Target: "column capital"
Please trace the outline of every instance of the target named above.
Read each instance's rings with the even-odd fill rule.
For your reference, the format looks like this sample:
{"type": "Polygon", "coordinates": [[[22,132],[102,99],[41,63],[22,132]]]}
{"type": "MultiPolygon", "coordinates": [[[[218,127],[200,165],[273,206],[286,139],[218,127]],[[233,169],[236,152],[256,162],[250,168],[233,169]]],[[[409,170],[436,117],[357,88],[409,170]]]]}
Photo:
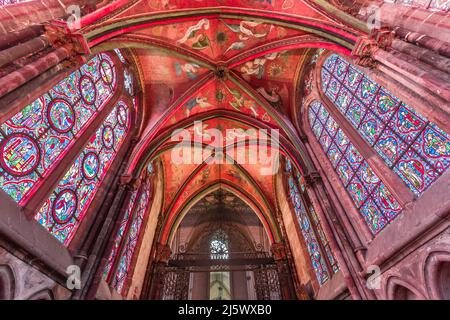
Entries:
{"type": "Polygon", "coordinates": [[[74,32],[71,30],[66,22],[54,20],[45,25],[45,35],[48,39],[51,46],[57,48],[64,46],[70,50],[72,56],[79,54],[83,55],[91,53],[87,40],[83,34],[79,32],[74,32]]]}
{"type": "Polygon", "coordinates": [[[165,263],[166,263],[169,261],[172,251],[171,253],[171,249],[168,245],[164,245],[160,243],[157,243],[155,259],[156,262],[165,263]]]}
{"type": "Polygon", "coordinates": [[[362,36],[357,38],[355,45],[352,51],[352,55],[354,58],[354,63],[359,66],[372,68],[375,67],[376,63],[373,57],[374,52],[378,49],[375,40],[370,38],[366,36],[362,36]]]}
{"type": "Polygon", "coordinates": [[[287,259],[285,244],[283,243],[275,243],[273,244],[272,245],[271,250],[273,254],[275,261],[283,260],[287,259]]]}
{"type": "Polygon", "coordinates": [[[376,60],[374,57],[374,53],[380,49],[384,50],[391,46],[392,42],[394,38],[394,32],[390,28],[382,27],[384,28],[374,29],[368,35],[358,37],[352,52],[354,59],[355,64],[359,65],[363,67],[374,68],[376,64],[376,60]]]}
{"type": "Polygon", "coordinates": [[[311,187],[317,184],[322,181],[322,178],[319,172],[315,171],[316,172],[312,172],[307,175],[304,176],[305,182],[306,185],[311,187]]]}
{"type": "Polygon", "coordinates": [[[137,179],[133,178],[133,176],[129,174],[123,174],[122,176],[121,174],[119,181],[120,185],[132,191],[138,190],[142,182],[140,178],[137,179]]]}

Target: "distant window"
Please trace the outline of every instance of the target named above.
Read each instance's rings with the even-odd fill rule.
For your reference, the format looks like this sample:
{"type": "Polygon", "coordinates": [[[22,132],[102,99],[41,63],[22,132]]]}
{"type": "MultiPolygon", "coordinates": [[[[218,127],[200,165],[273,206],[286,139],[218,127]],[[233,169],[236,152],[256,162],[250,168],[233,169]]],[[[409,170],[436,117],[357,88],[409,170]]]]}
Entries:
{"type": "Polygon", "coordinates": [[[210,242],[210,247],[211,259],[228,259],[229,257],[228,242],[228,237],[226,233],[222,230],[217,230],[213,235],[210,242]]]}

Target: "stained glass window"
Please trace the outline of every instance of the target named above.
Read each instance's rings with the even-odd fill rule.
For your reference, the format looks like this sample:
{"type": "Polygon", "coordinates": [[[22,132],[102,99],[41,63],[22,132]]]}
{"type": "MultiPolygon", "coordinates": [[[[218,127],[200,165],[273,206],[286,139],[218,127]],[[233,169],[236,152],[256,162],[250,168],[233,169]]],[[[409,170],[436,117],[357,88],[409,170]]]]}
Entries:
{"type": "Polygon", "coordinates": [[[134,88],[133,79],[131,73],[127,70],[129,69],[125,69],[124,72],[124,85],[126,90],[130,96],[134,96],[134,88]]]}
{"type": "Polygon", "coordinates": [[[120,61],[124,64],[126,64],[127,63],[125,59],[120,50],[121,49],[117,49],[118,48],[114,49],[114,50],[118,57],[120,61]]]}
{"type": "Polygon", "coordinates": [[[374,235],[381,230],[400,213],[402,209],[396,199],[362,156],[330,114],[324,105],[318,101],[313,101],[308,112],[309,122],[316,137],[344,186],[350,195],[354,203],[374,235]]]}
{"type": "MultiPolygon", "coordinates": [[[[322,71],[322,88],[325,94],[335,105],[351,124],[376,151],[389,167],[393,169],[413,192],[419,197],[434,181],[446,171],[450,164],[450,137],[435,124],[431,122],[396,97],[386,89],[380,86],[342,58],[334,54],[326,59],[322,71]]],[[[334,133],[318,135],[323,147],[337,160],[342,152],[333,147],[330,151],[326,145],[334,133]]],[[[314,130],[322,130],[322,125],[330,126],[324,120],[322,113],[327,113],[324,107],[318,114],[318,121],[312,125],[314,130]]],[[[344,172],[346,165],[341,163],[336,170],[344,172]]],[[[358,202],[364,201],[361,197],[358,202]]]]}
{"type": "Polygon", "coordinates": [[[105,54],[99,54],[59,83],[46,93],[24,108],[0,126],[0,187],[18,203],[23,206],[29,198],[42,182],[61,161],[67,152],[88,126],[98,113],[107,103],[115,92],[116,78],[115,67],[109,55],[105,54]]]}
{"type": "Polygon", "coordinates": [[[129,108],[124,102],[120,101],[112,110],[103,123],[91,137],[85,147],[70,167],[39,211],[35,217],[35,219],[63,244],[68,245],[95,195],[97,190],[123,141],[129,129],[129,108]]]}
{"type": "Polygon", "coordinates": [[[137,193],[137,191],[134,191],[131,196],[126,210],[120,224],[115,237],[114,240],[112,249],[107,261],[106,265],[104,269],[104,277],[109,281],[111,270],[115,260],[119,253],[119,249],[121,248],[121,244],[124,238],[124,235],[128,229],[129,224],[132,219],[132,214],[134,211],[137,193]]]}
{"type": "Polygon", "coordinates": [[[124,241],[121,254],[117,256],[117,270],[112,281],[112,286],[121,294],[131,267],[132,258],[137,245],[143,221],[150,202],[151,194],[150,182],[147,182],[142,185],[142,190],[139,199],[136,204],[130,203],[131,206],[135,206],[133,218],[126,236],[122,241],[124,241]]]}
{"type": "Polygon", "coordinates": [[[220,229],[215,231],[211,239],[210,243],[210,247],[211,259],[228,259],[229,255],[228,244],[228,236],[225,231],[224,231],[220,229]]]}
{"type": "Polygon", "coordinates": [[[304,188],[300,191],[298,187],[299,175],[294,175],[290,161],[287,161],[286,170],[289,174],[288,178],[288,182],[290,198],[292,203],[304,238],[314,271],[318,280],[321,285],[327,281],[330,277],[330,272],[334,273],[339,270],[336,260],[329,245],[328,239],[326,237],[320,224],[320,221],[316,214],[314,209],[310,202],[304,200],[309,200],[304,188]],[[324,250],[332,271],[328,268],[323,251],[324,250]]]}

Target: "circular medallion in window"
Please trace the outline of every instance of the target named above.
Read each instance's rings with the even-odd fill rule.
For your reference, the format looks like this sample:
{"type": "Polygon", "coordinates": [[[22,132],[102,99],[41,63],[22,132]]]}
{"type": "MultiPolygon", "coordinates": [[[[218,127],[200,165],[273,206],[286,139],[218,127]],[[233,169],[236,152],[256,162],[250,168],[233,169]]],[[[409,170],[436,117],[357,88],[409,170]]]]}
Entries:
{"type": "Polygon", "coordinates": [[[27,135],[22,133],[16,133],[9,136],[1,143],[0,150],[0,162],[5,170],[12,175],[23,176],[29,174],[38,166],[40,158],[40,149],[34,139],[27,135]]]}
{"type": "Polygon", "coordinates": [[[53,204],[52,213],[54,220],[59,224],[64,224],[70,221],[70,220],[76,212],[77,206],[78,201],[75,192],[69,189],[65,189],[58,194],[53,204]]]}
{"type": "Polygon", "coordinates": [[[113,68],[109,61],[105,60],[102,60],[100,63],[100,72],[102,79],[104,83],[110,85],[113,83],[114,77],[114,73],[113,68]]]}
{"type": "Polygon", "coordinates": [[[92,152],[86,154],[84,158],[82,163],[82,167],[83,175],[89,180],[95,178],[99,171],[100,163],[97,154],[96,154],[92,152]]]}
{"type": "Polygon", "coordinates": [[[66,101],[61,99],[58,99],[51,102],[48,108],[48,120],[50,124],[53,129],[60,133],[66,133],[72,129],[75,123],[75,114],[73,109],[71,105],[66,101]]]}
{"type": "Polygon", "coordinates": [[[117,119],[120,126],[125,127],[127,126],[128,118],[128,113],[127,109],[124,105],[120,104],[118,107],[117,114],[117,119]]]}
{"type": "Polygon", "coordinates": [[[124,73],[124,85],[126,90],[130,96],[134,96],[134,87],[133,80],[132,76],[128,70],[125,70],[124,73]]]}
{"type": "Polygon", "coordinates": [[[114,135],[114,131],[112,127],[108,125],[104,127],[102,134],[103,145],[107,148],[110,149],[112,149],[114,145],[114,139],[115,139],[114,135]]]}
{"type": "Polygon", "coordinates": [[[86,76],[82,76],[79,82],[79,87],[83,101],[90,105],[95,103],[96,98],[96,89],[95,84],[92,79],[86,76]]]}

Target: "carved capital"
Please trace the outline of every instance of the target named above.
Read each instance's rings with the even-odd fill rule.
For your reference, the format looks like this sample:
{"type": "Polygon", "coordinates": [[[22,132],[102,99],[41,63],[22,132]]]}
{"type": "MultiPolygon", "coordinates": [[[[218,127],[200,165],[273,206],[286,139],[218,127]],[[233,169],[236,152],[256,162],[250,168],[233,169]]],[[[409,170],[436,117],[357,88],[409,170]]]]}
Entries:
{"type": "Polygon", "coordinates": [[[356,42],[352,52],[354,59],[355,64],[365,67],[373,68],[377,64],[373,57],[374,52],[379,49],[375,40],[365,36],[363,37],[359,37],[356,42]]]}
{"type": "Polygon", "coordinates": [[[157,245],[156,252],[155,260],[156,262],[167,263],[169,260],[172,252],[169,246],[158,243],[157,245]]]}
{"type": "Polygon", "coordinates": [[[395,35],[393,31],[389,28],[385,27],[378,29],[372,29],[372,30],[370,34],[370,38],[374,40],[378,47],[382,49],[386,49],[391,46],[395,35]]]}
{"type": "Polygon", "coordinates": [[[381,49],[385,50],[390,47],[394,38],[394,33],[391,29],[386,27],[383,27],[378,29],[373,29],[368,36],[362,36],[358,38],[352,52],[354,59],[355,63],[361,66],[366,67],[373,68],[376,64],[376,60],[372,57],[377,50],[381,49]]]}
{"type": "Polygon", "coordinates": [[[271,248],[275,261],[284,260],[287,258],[286,253],[286,251],[284,243],[274,243],[271,248]]]}
{"type": "Polygon", "coordinates": [[[304,176],[306,186],[313,186],[317,184],[322,181],[322,178],[319,172],[312,172],[308,175],[304,176]]]}
{"type": "Polygon", "coordinates": [[[66,22],[54,20],[45,25],[45,34],[50,44],[54,48],[58,48],[64,46],[70,50],[71,50],[72,56],[79,54],[91,54],[90,49],[87,41],[83,34],[79,32],[73,32],[68,26],[66,22]]]}

